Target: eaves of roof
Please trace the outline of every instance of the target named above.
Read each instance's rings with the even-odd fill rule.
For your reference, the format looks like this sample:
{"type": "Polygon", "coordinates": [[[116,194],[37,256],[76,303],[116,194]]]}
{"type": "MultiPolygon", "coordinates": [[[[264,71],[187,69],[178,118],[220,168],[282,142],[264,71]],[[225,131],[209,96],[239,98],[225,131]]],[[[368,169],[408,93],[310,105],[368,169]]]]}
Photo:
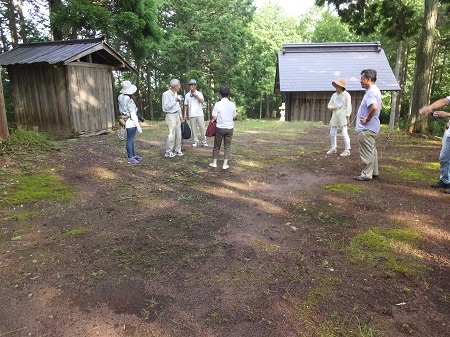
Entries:
{"type": "Polygon", "coordinates": [[[109,65],[117,69],[136,71],[133,67],[112,48],[103,41],[103,37],[98,39],[73,40],[23,44],[18,46],[11,50],[0,55],[0,66],[18,65],[43,63],[52,64],[62,64],[66,65],[76,61],[90,54],[94,63],[109,65]]]}
{"type": "Polygon", "coordinates": [[[347,83],[347,91],[353,91],[363,90],[360,84],[360,74],[363,69],[375,69],[377,73],[377,79],[376,83],[380,90],[390,91],[401,90],[391,68],[385,54],[379,43],[333,43],[329,44],[305,44],[283,45],[283,50],[278,53],[277,75],[275,86],[276,90],[283,92],[335,91],[331,83],[338,78],[344,78],[347,83]]]}

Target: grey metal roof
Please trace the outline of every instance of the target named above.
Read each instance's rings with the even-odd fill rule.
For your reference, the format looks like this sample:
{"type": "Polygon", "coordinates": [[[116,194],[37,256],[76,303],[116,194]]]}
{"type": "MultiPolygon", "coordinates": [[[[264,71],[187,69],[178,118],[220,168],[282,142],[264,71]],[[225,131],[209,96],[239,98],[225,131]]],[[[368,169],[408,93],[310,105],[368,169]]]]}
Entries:
{"type": "Polygon", "coordinates": [[[347,91],[353,91],[363,90],[360,84],[360,74],[362,70],[370,68],[377,71],[377,79],[376,83],[380,90],[390,91],[401,90],[391,68],[385,54],[379,42],[357,42],[355,43],[321,43],[287,44],[283,45],[283,50],[278,53],[278,59],[275,89],[284,92],[335,91],[330,82],[341,77],[347,81],[347,91]]]}
{"type": "Polygon", "coordinates": [[[7,52],[0,54],[0,66],[5,66],[23,64],[34,64],[38,63],[61,64],[65,65],[83,58],[89,55],[93,63],[109,65],[115,68],[123,70],[136,70],[112,48],[104,42],[103,38],[96,39],[73,40],[63,41],[57,41],[34,43],[22,44],[7,52]]]}

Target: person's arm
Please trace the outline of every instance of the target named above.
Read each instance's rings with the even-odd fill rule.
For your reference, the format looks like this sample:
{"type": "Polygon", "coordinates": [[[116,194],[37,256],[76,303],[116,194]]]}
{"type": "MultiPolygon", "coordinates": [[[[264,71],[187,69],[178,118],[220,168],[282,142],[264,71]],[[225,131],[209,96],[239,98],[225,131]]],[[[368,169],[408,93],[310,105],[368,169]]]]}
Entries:
{"type": "Polygon", "coordinates": [[[162,99],[162,107],[164,112],[170,112],[174,111],[175,106],[178,104],[178,98],[166,92],[166,93],[163,94],[162,99]]]}
{"type": "Polygon", "coordinates": [[[204,103],[204,99],[202,94],[200,92],[196,91],[193,93],[193,97],[195,97],[201,105],[202,104],[204,103]]]}
{"type": "Polygon", "coordinates": [[[335,112],[337,109],[338,108],[333,105],[334,101],[334,98],[335,94],[333,94],[328,104],[328,109],[332,111],[333,112],[335,112]]]}
{"type": "Polygon", "coordinates": [[[361,123],[364,124],[365,124],[370,121],[375,114],[377,110],[378,106],[376,102],[375,102],[371,104],[368,116],[366,117],[361,117],[361,123]]]}
{"type": "Polygon", "coordinates": [[[186,95],[184,103],[184,118],[186,121],[188,110],[189,110],[188,101],[189,100],[187,96],[189,95],[186,95]]]}
{"type": "MultiPolygon", "coordinates": [[[[433,110],[438,109],[449,104],[450,102],[448,97],[446,97],[436,101],[429,105],[423,107],[419,109],[419,114],[424,115],[431,113],[433,110]]],[[[436,111],[435,114],[436,117],[448,117],[449,115],[450,114],[443,112],[445,111],[436,111]]]]}

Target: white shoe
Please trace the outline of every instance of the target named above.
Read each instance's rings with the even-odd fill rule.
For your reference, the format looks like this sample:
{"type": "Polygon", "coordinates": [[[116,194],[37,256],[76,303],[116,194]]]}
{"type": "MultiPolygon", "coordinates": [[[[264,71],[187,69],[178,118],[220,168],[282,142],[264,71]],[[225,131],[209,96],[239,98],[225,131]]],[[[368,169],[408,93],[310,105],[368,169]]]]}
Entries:
{"type": "Polygon", "coordinates": [[[341,157],[345,157],[350,156],[350,151],[348,150],[344,150],[340,155],[341,157]]]}
{"type": "Polygon", "coordinates": [[[326,154],[330,155],[331,154],[336,154],[337,152],[337,150],[335,149],[329,149],[326,154]]]}
{"type": "Polygon", "coordinates": [[[202,147],[208,147],[208,144],[206,142],[202,142],[202,147]]]}
{"type": "Polygon", "coordinates": [[[172,151],[166,151],[165,153],[165,157],[167,157],[172,158],[176,156],[176,154],[172,151]]]}
{"type": "Polygon", "coordinates": [[[223,165],[222,169],[223,168],[225,170],[229,168],[229,165],[223,165]]]}
{"type": "Polygon", "coordinates": [[[217,167],[217,164],[211,163],[210,162],[209,166],[215,168],[217,167]]]}
{"type": "Polygon", "coordinates": [[[176,150],[175,155],[179,156],[183,156],[184,155],[181,151],[177,151],[176,150]]]}
{"type": "Polygon", "coordinates": [[[197,147],[198,145],[198,141],[195,141],[192,145],[193,147],[197,147]]]}

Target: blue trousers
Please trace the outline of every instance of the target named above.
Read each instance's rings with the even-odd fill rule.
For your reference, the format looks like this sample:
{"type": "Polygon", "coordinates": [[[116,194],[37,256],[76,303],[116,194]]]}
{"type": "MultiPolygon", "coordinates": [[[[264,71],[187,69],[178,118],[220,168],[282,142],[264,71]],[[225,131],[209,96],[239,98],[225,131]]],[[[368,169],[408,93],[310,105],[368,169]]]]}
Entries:
{"type": "Polygon", "coordinates": [[[440,178],[444,183],[449,184],[450,182],[450,128],[445,131],[443,138],[442,145],[442,147],[439,158],[440,164],[440,178]]]}
{"type": "Polygon", "coordinates": [[[126,150],[127,152],[128,158],[131,158],[135,156],[134,142],[136,133],[137,131],[137,127],[133,127],[131,128],[127,128],[126,150]]]}

